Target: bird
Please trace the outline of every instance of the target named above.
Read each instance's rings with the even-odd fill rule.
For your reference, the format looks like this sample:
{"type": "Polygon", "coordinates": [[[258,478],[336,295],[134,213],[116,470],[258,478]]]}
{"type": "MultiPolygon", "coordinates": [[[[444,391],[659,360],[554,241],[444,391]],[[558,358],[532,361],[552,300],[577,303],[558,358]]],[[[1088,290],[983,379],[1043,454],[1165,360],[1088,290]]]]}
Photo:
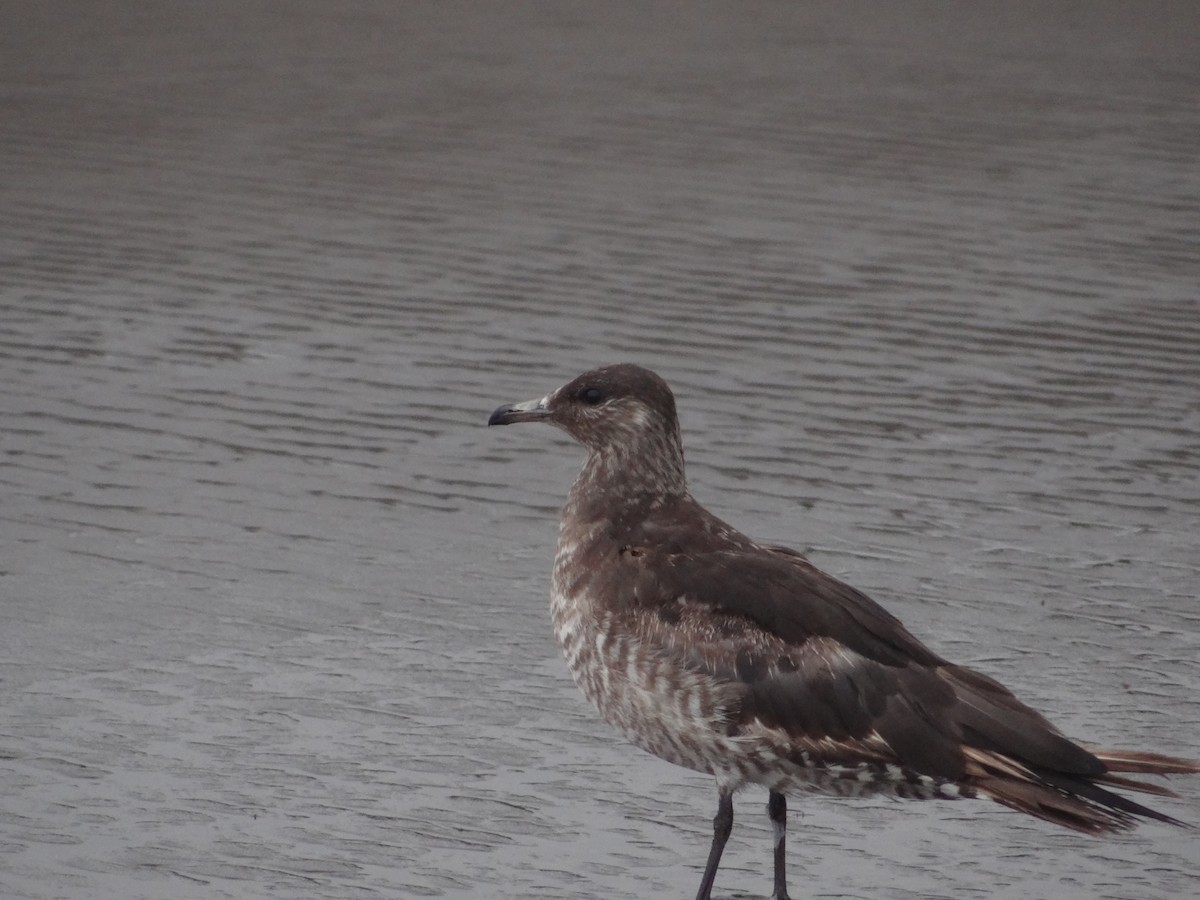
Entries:
{"type": "Polygon", "coordinates": [[[870,597],[821,570],[794,549],[756,542],[700,505],[688,489],[675,396],[660,375],[635,364],[618,364],[588,371],[539,399],[501,405],[490,415],[488,426],[540,422],[560,428],[586,449],[586,460],[568,495],[560,522],[551,583],[551,621],[573,679],[604,719],[635,745],[667,761],[714,777],[718,800],[710,848],[696,899],[709,900],[734,819],[733,794],[747,785],[766,787],[773,838],[773,899],[789,900],[786,875],[787,796],[812,791],[848,796],[879,793],[915,798],[983,798],[1077,831],[1099,836],[1133,827],[1139,819],[1186,825],[1113,790],[1177,797],[1166,787],[1127,776],[1200,773],[1200,761],[1141,751],[1090,749],[1070,739],[995,679],[940,657],[870,597]]]}

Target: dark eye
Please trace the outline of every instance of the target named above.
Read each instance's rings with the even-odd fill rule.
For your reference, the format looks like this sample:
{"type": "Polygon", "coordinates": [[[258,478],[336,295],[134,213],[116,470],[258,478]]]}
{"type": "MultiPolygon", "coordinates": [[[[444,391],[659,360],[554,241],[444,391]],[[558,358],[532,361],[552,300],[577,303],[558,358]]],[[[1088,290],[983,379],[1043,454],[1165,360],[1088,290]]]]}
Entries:
{"type": "Polygon", "coordinates": [[[589,405],[597,405],[603,398],[603,394],[601,390],[595,387],[585,387],[578,392],[577,396],[580,401],[589,405]]]}

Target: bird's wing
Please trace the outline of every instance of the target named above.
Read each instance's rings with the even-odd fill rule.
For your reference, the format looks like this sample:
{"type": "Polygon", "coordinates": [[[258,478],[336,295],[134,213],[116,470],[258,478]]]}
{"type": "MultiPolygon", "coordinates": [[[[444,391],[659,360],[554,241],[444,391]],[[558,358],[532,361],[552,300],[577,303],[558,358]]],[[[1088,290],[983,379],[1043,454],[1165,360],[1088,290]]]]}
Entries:
{"type": "Polygon", "coordinates": [[[870,660],[899,667],[911,662],[933,667],[945,662],[914,637],[897,618],[867,596],[810,564],[803,556],[784,547],[760,547],[696,506],[697,516],[684,518],[670,508],[647,516],[623,534],[622,557],[633,564],[625,568],[623,580],[638,590],[633,602],[645,607],[693,601],[720,613],[744,618],[788,644],[801,645],[813,637],[829,637],[870,660]]]}
{"type": "Polygon", "coordinates": [[[713,528],[699,535],[694,526],[650,518],[629,533],[621,554],[627,592],[625,602],[667,654],[743,686],[736,720],[781,730],[809,744],[845,750],[853,758],[857,748],[870,747],[891,762],[934,777],[957,780],[966,773],[968,747],[1060,772],[1088,775],[1105,771],[1102,763],[1066,738],[997,682],[967,668],[950,665],[918,641],[896,618],[862,593],[822,571],[791,551],[756,546],[713,528]]]}

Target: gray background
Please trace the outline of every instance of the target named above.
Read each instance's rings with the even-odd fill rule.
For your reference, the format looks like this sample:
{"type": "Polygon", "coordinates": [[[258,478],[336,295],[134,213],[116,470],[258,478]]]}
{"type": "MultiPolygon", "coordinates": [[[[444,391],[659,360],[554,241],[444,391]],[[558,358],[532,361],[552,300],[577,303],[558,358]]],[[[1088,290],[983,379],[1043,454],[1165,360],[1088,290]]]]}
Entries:
{"type": "MultiPolygon", "coordinates": [[[[0,895],[9,898],[690,897],[699,880],[715,805],[709,780],[642,755],[611,734],[577,695],[551,638],[546,605],[557,512],[581,454],[550,429],[484,429],[497,403],[539,396],[591,365],[631,359],[656,368],[677,388],[695,494],[752,535],[792,545],[885,603],[940,652],[1001,678],[1077,738],[1200,756],[1200,576],[1200,16],[1194,3],[524,5],[239,3],[7,2],[0,9],[0,692],[0,895]]],[[[793,802],[793,884],[796,896],[1163,898],[1195,893],[1200,875],[1196,833],[1153,824],[1111,841],[1089,840],[984,803],[793,802]]],[[[744,794],[717,895],[761,898],[770,891],[770,836],[760,791],[744,794]]],[[[1200,824],[1200,782],[1177,780],[1185,798],[1156,806],[1200,824]]]]}

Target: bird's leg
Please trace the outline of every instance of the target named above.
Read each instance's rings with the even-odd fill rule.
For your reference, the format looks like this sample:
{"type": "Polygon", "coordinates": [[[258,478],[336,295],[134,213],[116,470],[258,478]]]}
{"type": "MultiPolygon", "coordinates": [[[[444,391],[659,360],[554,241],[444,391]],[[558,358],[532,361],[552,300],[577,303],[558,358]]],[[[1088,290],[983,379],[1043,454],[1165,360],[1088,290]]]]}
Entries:
{"type": "Polygon", "coordinates": [[[789,900],[786,884],[785,859],[785,845],[787,806],[785,795],[775,791],[770,791],[767,809],[773,827],[774,847],[774,888],[772,900],[789,900]]]}
{"type": "Polygon", "coordinates": [[[711,892],[721,857],[733,827],[733,815],[732,792],[720,788],[718,810],[713,822],[714,834],[703,877],[695,900],[710,900],[711,892]]]}

